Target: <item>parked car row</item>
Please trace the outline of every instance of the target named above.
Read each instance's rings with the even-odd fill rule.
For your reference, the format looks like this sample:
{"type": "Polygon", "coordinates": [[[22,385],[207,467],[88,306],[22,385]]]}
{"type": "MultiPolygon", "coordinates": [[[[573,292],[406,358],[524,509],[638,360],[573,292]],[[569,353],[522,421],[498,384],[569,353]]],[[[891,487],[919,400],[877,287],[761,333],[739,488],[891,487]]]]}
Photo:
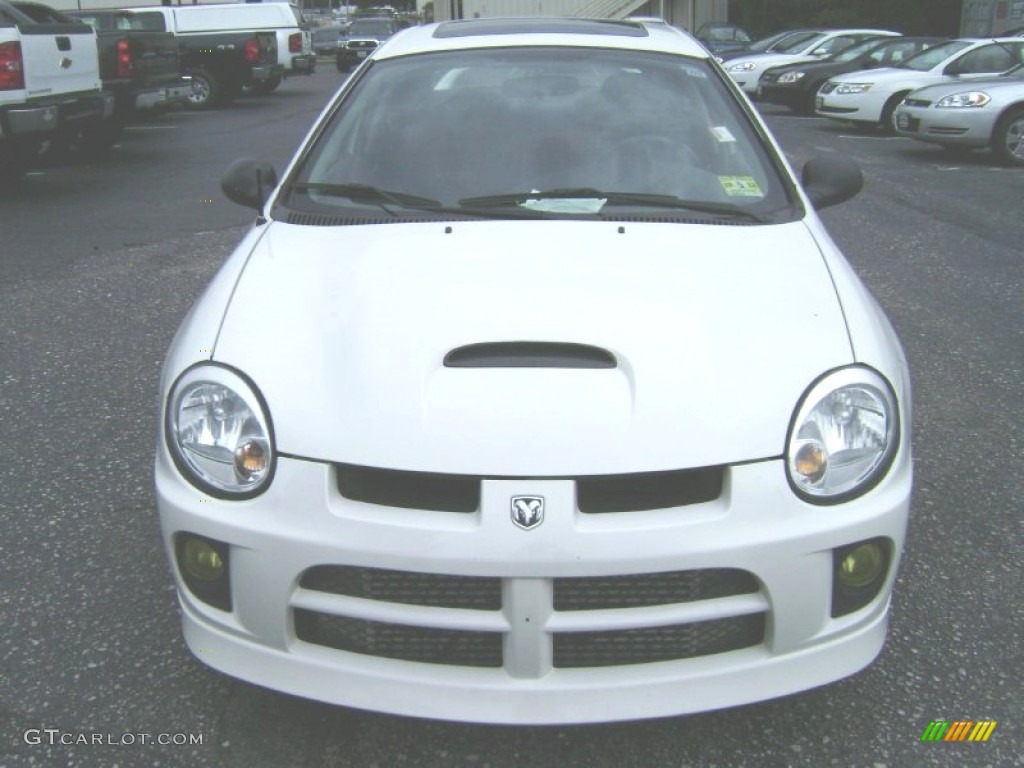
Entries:
{"type": "Polygon", "coordinates": [[[893,135],[898,134],[933,143],[949,149],[990,148],[1003,164],[1024,166],[1024,37],[946,39],[931,37],[905,37],[892,32],[856,30],[797,30],[780,34],[759,50],[718,55],[723,67],[746,92],[758,101],[783,105],[799,114],[816,115],[893,135]]]}
{"type": "Polygon", "coordinates": [[[194,6],[172,6],[61,12],[31,0],[0,0],[0,182],[20,175],[43,153],[74,149],[89,152],[102,151],[117,141],[126,123],[139,113],[182,105],[199,109],[227,105],[245,90],[258,94],[274,91],[285,77],[313,73],[316,59],[310,29],[295,6],[283,2],[194,6]]]}

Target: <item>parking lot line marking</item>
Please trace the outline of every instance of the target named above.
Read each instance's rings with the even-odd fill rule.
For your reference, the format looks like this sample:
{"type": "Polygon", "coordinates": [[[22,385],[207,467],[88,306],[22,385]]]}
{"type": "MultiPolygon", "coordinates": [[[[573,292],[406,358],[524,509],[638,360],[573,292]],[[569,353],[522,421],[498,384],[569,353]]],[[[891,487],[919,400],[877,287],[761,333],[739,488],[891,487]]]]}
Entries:
{"type": "Polygon", "coordinates": [[[128,126],[125,126],[125,130],[153,130],[172,129],[176,129],[177,125],[155,125],[151,126],[147,125],[132,125],[128,126]]]}

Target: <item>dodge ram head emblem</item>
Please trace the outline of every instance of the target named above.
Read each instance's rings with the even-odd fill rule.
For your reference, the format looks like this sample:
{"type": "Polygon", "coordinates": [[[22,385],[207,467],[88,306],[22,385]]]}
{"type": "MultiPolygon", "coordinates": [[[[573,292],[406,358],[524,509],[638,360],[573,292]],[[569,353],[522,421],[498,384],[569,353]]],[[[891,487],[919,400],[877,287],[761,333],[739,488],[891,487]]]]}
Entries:
{"type": "Polygon", "coordinates": [[[511,515],[513,523],[524,530],[530,530],[540,525],[544,518],[544,498],[537,496],[513,496],[511,500],[511,515]]]}

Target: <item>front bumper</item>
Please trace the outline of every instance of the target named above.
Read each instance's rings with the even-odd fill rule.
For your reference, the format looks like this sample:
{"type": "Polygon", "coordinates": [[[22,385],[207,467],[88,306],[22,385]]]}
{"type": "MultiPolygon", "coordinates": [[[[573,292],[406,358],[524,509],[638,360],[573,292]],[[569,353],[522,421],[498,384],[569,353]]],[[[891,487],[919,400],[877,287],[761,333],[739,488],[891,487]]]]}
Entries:
{"type": "Polygon", "coordinates": [[[724,468],[718,496],[671,508],[585,513],[573,479],[482,479],[477,509],[467,512],[424,510],[342,491],[343,467],[280,456],[273,484],[263,495],[245,502],[212,500],[183,481],[161,445],[155,470],[162,532],[177,583],[186,641],[197,658],[225,673],[281,691],[336,704],[413,716],[496,723],[571,723],[659,717],[744,704],[803,690],[850,675],[871,662],[884,643],[889,597],[904,539],[911,486],[910,456],[902,451],[887,480],[861,499],[834,507],[815,507],[800,502],[788,488],[780,459],[724,468]],[[868,605],[835,619],[831,615],[833,548],[874,537],[890,542],[892,555],[883,586],[868,605]],[[176,540],[184,532],[227,544],[231,610],[216,609],[191,593],[175,561],[176,540]],[[525,531],[511,522],[510,498],[520,495],[545,497],[544,523],[525,531]]]}
{"type": "Polygon", "coordinates": [[[961,145],[969,147],[983,148],[990,146],[994,124],[993,114],[989,110],[965,108],[961,109],[939,109],[902,105],[896,110],[897,130],[899,135],[925,141],[948,145],[961,145]]]}
{"type": "Polygon", "coordinates": [[[826,85],[818,93],[815,98],[815,112],[820,116],[841,120],[876,123],[880,121],[884,98],[880,103],[876,97],[867,97],[863,94],[841,95],[825,91],[826,85]]]}
{"type": "Polygon", "coordinates": [[[768,84],[761,82],[757,87],[757,101],[784,106],[794,110],[810,102],[808,89],[797,86],[790,86],[774,84],[768,84]]]}

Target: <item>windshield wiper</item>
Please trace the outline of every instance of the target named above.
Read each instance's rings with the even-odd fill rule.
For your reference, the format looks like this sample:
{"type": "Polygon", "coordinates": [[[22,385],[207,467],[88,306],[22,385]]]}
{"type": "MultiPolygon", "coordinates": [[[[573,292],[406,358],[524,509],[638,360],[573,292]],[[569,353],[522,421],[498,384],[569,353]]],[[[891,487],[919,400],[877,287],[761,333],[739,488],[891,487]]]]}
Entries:
{"type": "Polygon", "coordinates": [[[311,182],[299,182],[292,186],[293,190],[304,192],[314,192],[330,196],[346,197],[358,202],[367,201],[374,203],[392,216],[400,215],[384,203],[388,203],[403,208],[441,208],[441,203],[433,199],[400,192],[394,192],[380,189],[371,185],[355,183],[342,184],[311,182]]]}
{"type": "Polygon", "coordinates": [[[516,218],[539,218],[538,213],[521,210],[502,211],[474,209],[470,207],[449,207],[436,200],[406,193],[383,190],[370,185],[354,183],[345,184],[306,182],[300,182],[293,185],[294,190],[302,192],[309,191],[332,196],[346,197],[359,202],[367,201],[374,203],[394,217],[401,216],[391,206],[446,215],[452,214],[477,218],[503,219],[516,218]]]}
{"type": "Polygon", "coordinates": [[[604,206],[623,206],[656,207],[710,214],[723,217],[743,219],[762,223],[771,220],[764,216],[747,211],[732,205],[701,201],[687,200],[670,195],[624,192],[609,192],[585,187],[522,192],[467,198],[458,201],[461,206],[480,208],[510,206],[520,206],[532,200],[587,199],[605,200],[604,206]]]}

